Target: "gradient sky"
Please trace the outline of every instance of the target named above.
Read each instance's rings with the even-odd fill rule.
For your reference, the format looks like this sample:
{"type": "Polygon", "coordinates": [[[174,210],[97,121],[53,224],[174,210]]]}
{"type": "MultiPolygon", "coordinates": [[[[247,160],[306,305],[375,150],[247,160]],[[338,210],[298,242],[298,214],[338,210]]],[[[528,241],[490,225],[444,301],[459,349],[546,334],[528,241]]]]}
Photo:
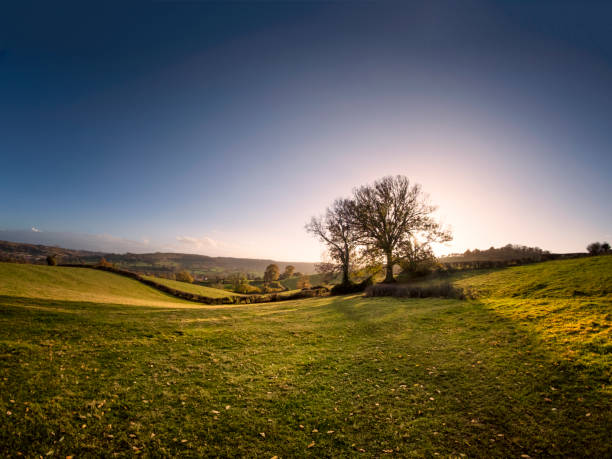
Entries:
{"type": "Polygon", "coordinates": [[[0,11],[0,238],[48,243],[54,239],[88,248],[86,240],[105,241],[105,249],[140,251],[167,250],[300,261],[318,260],[323,248],[303,230],[306,221],[353,188],[389,174],[404,174],[428,191],[441,219],[452,227],[455,239],[440,253],[518,243],[560,252],[583,251],[588,241],[612,239],[612,3],[543,1],[473,2],[276,2],[222,3],[194,2],[41,2],[5,2],[0,11]]]}

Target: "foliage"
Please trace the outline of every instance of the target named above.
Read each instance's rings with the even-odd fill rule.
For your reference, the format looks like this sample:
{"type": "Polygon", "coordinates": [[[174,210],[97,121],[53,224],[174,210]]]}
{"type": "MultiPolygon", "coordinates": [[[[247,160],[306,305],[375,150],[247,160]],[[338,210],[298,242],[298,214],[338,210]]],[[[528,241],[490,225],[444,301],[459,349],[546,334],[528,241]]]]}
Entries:
{"type": "Polygon", "coordinates": [[[245,282],[238,285],[235,290],[236,293],[245,294],[253,294],[262,293],[262,290],[258,287],[250,284],[246,282],[245,282]]]}
{"type": "Polygon", "coordinates": [[[58,264],[56,255],[48,255],[46,258],[47,265],[50,266],[55,266],[58,264]]]}
{"type": "Polygon", "coordinates": [[[266,268],[264,275],[264,282],[267,283],[278,280],[279,279],[280,271],[278,265],[274,264],[269,264],[266,268]]]}
{"type": "Polygon", "coordinates": [[[550,257],[550,253],[537,247],[530,247],[521,245],[508,244],[500,248],[491,247],[485,250],[473,249],[475,250],[467,250],[461,254],[452,254],[440,259],[441,262],[455,262],[488,261],[508,261],[512,260],[531,261],[541,261],[550,257]]]}
{"type": "Polygon", "coordinates": [[[587,250],[589,254],[593,255],[597,255],[610,253],[610,244],[607,242],[599,243],[601,242],[593,242],[587,246],[587,250]]]}
{"type": "Polygon", "coordinates": [[[101,257],[97,265],[97,266],[106,267],[112,267],[112,263],[108,262],[105,257],[101,257]]]}
{"type": "Polygon", "coordinates": [[[443,298],[465,299],[465,295],[462,289],[454,286],[449,282],[441,282],[439,283],[430,283],[426,285],[394,284],[379,284],[370,286],[366,291],[366,296],[370,297],[385,296],[413,298],[428,298],[432,297],[443,298]]]}
{"type": "Polygon", "coordinates": [[[281,279],[285,279],[290,278],[294,275],[295,269],[296,268],[292,265],[287,265],[285,268],[284,272],[281,274],[279,278],[281,279]]]}
{"type": "Polygon", "coordinates": [[[175,275],[175,280],[181,282],[189,283],[193,283],[194,279],[190,272],[186,270],[178,271],[175,275]]]}
{"type": "Polygon", "coordinates": [[[310,280],[308,276],[303,276],[298,280],[297,284],[297,288],[300,289],[306,289],[311,287],[311,285],[310,280]]]}

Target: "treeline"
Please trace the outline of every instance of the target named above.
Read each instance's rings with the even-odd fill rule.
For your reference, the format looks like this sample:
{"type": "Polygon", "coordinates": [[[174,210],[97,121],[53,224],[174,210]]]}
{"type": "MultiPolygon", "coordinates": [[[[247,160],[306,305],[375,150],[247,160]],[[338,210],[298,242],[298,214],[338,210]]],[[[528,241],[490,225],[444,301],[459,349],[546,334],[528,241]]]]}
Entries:
{"type": "Polygon", "coordinates": [[[491,247],[485,250],[473,249],[475,250],[467,250],[461,254],[452,254],[438,259],[442,263],[473,262],[485,261],[490,262],[513,262],[542,261],[550,259],[550,252],[543,250],[538,247],[530,247],[521,245],[508,244],[500,248],[491,247]]]}

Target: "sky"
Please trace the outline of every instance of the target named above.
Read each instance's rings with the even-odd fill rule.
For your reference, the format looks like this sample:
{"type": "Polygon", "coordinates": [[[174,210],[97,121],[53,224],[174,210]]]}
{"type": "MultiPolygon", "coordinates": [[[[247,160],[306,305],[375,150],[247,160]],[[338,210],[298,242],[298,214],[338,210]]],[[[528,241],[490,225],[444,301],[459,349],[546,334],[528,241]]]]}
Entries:
{"type": "Polygon", "coordinates": [[[172,251],[296,261],[317,261],[324,250],[303,228],[311,216],[321,214],[335,198],[350,196],[352,189],[387,175],[403,174],[423,188],[438,207],[437,217],[453,229],[454,241],[437,248],[439,254],[517,243],[559,252],[584,251],[588,242],[612,238],[612,2],[516,1],[465,1],[384,2],[354,1],[314,2],[7,2],[0,13],[0,239],[57,244],[65,247],[125,252],[172,251]]]}

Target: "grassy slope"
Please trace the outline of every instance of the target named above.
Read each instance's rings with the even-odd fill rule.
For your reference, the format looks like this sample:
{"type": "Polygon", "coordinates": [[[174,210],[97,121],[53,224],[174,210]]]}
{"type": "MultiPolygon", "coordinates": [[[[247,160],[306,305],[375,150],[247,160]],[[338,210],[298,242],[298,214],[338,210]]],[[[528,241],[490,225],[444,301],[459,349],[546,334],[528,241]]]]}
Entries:
{"type": "Polygon", "coordinates": [[[188,302],[177,299],[131,279],[111,273],[89,269],[5,263],[0,263],[0,295],[13,297],[34,298],[74,301],[85,301],[99,303],[135,305],[166,306],[193,304],[188,302]]]}
{"type": "MultiPolygon", "coordinates": [[[[80,302],[0,297],[0,453],[13,454],[95,455],[102,451],[128,455],[138,451],[158,455],[284,457],[365,456],[466,456],[470,457],[569,456],[609,457],[612,453],[609,439],[612,417],[609,374],[604,360],[592,360],[588,366],[566,353],[583,354],[577,342],[560,340],[524,314],[539,315],[541,298],[529,298],[516,277],[516,289],[523,297],[496,288],[500,295],[469,302],[436,299],[406,300],[387,298],[338,297],[229,308],[156,308],[104,305],[80,302]]],[[[594,279],[604,267],[592,265],[592,276],[585,274],[581,298],[604,308],[609,297],[594,279]]],[[[566,313],[561,308],[548,312],[548,322],[566,313]]],[[[483,285],[473,276],[472,285],[483,285]]]]}
{"type": "Polygon", "coordinates": [[[236,293],[220,289],[182,282],[151,276],[142,276],[145,278],[178,290],[204,296],[211,298],[218,298],[232,296],[243,296],[236,293]]]}
{"type": "MultiPolygon", "coordinates": [[[[455,273],[449,280],[456,285],[462,287],[480,302],[502,316],[525,323],[530,330],[546,338],[547,342],[562,349],[566,358],[587,366],[598,365],[605,369],[607,377],[606,385],[610,388],[609,379],[612,375],[612,255],[568,260],[560,260],[490,271],[469,271],[455,273]]],[[[439,282],[434,280],[426,282],[439,282]]]]}

